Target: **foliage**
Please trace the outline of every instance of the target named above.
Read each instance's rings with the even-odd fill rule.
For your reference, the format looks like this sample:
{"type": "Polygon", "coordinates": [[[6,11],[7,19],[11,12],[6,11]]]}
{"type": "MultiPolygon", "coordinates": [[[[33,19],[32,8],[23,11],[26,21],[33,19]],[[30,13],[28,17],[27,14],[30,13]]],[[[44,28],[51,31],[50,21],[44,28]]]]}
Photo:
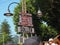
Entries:
{"type": "Polygon", "coordinates": [[[40,27],[41,27],[41,32],[42,40],[48,41],[49,38],[54,38],[57,34],[56,28],[55,30],[53,27],[46,25],[48,24],[43,24],[43,22],[40,27]]]}
{"type": "Polygon", "coordinates": [[[1,26],[1,30],[0,34],[1,32],[0,36],[1,35],[0,39],[0,43],[3,43],[3,37],[4,39],[4,43],[5,43],[11,40],[10,29],[10,27],[7,21],[6,20],[2,22],[1,26]]]}

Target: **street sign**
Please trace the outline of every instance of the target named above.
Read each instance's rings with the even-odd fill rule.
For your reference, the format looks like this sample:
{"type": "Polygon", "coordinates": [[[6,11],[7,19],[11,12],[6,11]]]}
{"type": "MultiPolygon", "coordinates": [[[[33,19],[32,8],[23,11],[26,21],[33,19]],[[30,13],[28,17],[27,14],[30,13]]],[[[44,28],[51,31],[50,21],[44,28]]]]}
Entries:
{"type": "Polygon", "coordinates": [[[23,15],[19,15],[19,21],[18,25],[26,26],[30,26],[33,27],[32,20],[32,15],[27,13],[28,14],[23,15]]]}

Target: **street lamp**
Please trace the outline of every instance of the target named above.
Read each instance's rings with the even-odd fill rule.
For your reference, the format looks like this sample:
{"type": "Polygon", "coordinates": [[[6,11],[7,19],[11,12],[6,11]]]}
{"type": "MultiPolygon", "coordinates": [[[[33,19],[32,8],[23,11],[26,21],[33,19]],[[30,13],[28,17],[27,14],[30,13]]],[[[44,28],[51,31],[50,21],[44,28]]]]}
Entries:
{"type": "Polygon", "coordinates": [[[15,2],[13,2],[9,4],[8,9],[6,13],[3,14],[6,16],[13,16],[13,15],[10,11],[9,7],[13,4],[14,4],[14,3],[19,5],[19,3],[15,2]]]}
{"type": "Polygon", "coordinates": [[[4,45],[4,37],[3,33],[0,33],[1,34],[3,35],[3,45],[4,45]]]}
{"type": "Polygon", "coordinates": [[[40,9],[38,9],[37,16],[38,18],[42,17],[42,13],[40,9]]]}

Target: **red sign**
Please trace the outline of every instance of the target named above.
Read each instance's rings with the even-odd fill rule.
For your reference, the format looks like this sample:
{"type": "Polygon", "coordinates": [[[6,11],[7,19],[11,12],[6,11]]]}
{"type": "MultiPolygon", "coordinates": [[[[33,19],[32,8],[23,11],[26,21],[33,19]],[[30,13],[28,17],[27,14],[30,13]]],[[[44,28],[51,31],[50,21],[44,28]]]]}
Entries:
{"type": "Polygon", "coordinates": [[[25,26],[26,25],[28,25],[27,16],[23,16],[21,17],[22,21],[21,24],[25,26]]]}
{"type": "Polygon", "coordinates": [[[31,17],[31,14],[30,15],[28,14],[28,15],[21,15],[19,22],[20,21],[20,25],[22,25],[22,26],[34,26],[32,25],[32,17],[31,17]],[[21,20],[21,21],[20,20],[21,20]]]}

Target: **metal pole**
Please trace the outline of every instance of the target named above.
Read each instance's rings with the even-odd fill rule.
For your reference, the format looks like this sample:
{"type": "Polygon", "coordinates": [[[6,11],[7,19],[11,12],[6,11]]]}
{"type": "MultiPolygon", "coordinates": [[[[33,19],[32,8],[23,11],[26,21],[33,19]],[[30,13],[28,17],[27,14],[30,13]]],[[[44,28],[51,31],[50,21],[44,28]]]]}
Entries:
{"type": "Polygon", "coordinates": [[[3,36],[3,45],[4,45],[4,34],[3,36]]]}
{"type": "Polygon", "coordinates": [[[26,0],[22,0],[22,12],[25,13],[26,13],[26,0]]]}
{"type": "Polygon", "coordinates": [[[9,4],[8,8],[8,12],[10,12],[9,6],[10,7],[13,3],[14,5],[14,3],[19,5],[19,3],[15,2],[13,2],[9,4]]]}
{"type": "Polygon", "coordinates": [[[20,36],[19,34],[19,40],[18,38],[19,41],[19,45],[20,43],[20,36]]]}
{"type": "Polygon", "coordinates": [[[23,33],[23,44],[24,42],[24,31],[23,33]]]}
{"type": "Polygon", "coordinates": [[[31,36],[32,38],[32,34],[31,32],[31,36]]]}
{"type": "Polygon", "coordinates": [[[29,36],[28,35],[28,34],[26,34],[27,36],[27,40],[29,36]]]}

